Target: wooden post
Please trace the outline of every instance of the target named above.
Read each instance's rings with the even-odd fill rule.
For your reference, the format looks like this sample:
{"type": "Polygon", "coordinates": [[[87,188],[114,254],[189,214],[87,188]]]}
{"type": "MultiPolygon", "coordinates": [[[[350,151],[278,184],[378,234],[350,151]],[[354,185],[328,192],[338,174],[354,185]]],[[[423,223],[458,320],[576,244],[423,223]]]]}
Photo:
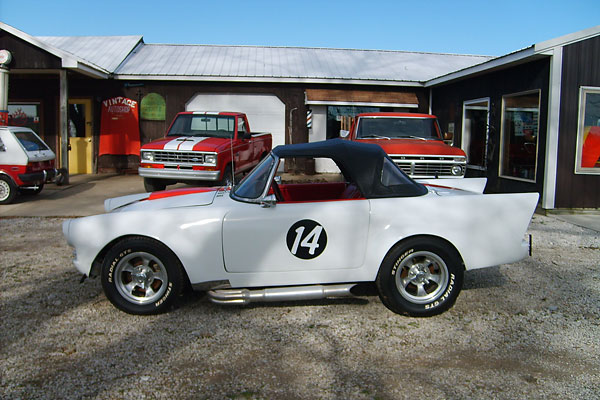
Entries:
{"type": "Polygon", "coordinates": [[[64,172],[64,184],[69,184],[68,167],[69,148],[68,125],[68,91],[67,72],[65,69],[61,69],[59,75],[60,79],[59,108],[60,151],[60,166],[64,172]]]}

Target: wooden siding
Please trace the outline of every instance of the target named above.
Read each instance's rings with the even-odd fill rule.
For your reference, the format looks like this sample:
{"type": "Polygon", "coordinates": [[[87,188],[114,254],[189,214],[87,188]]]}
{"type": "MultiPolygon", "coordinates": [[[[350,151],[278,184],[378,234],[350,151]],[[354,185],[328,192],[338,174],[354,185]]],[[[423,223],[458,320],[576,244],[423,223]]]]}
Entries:
{"type": "Polygon", "coordinates": [[[469,170],[470,176],[483,176],[488,178],[487,192],[527,192],[536,191],[542,194],[545,159],[548,92],[550,67],[549,58],[546,57],[508,68],[468,78],[433,88],[432,93],[432,112],[438,117],[441,129],[446,132],[450,123],[455,123],[454,146],[461,147],[463,102],[481,98],[490,98],[490,128],[488,150],[487,170],[480,173],[469,170]],[[539,134],[536,182],[534,183],[499,177],[499,162],[501,137],[502,99],[504,95],[514,94],[531,90],[540,90],[539,134]]]}
{"type": "Polygon", "coordinates": [[[384,103],[397,104],[418,105],[418,100],[415,92],[392,92],[374,91],[352,90],[326,89],[306,89],[306,97],[307,101],[336,102],[367,103],[384,103]]]}
{"type": "Polygon", "coordinates": [[[600,208],[600,175],[580,174],[575,174],[575,157],[577,142],[577,138],[580,86],[600,87],[600,36],[590,39],[565,46],[563,50],[563,62],[559,130],[557,187],[555,204],[556,208],[600,208]]]}
{"type": "Polygon", "coordinates": [[[61,60],[57,57],[21,39],[16,37],[5,31],[0,30],[0,49],[5,49],[10,51],[12,55],[12,60],[8,67],[12,70],[21,69],[52,69],[56,70],[61,68],[61,60]]]}

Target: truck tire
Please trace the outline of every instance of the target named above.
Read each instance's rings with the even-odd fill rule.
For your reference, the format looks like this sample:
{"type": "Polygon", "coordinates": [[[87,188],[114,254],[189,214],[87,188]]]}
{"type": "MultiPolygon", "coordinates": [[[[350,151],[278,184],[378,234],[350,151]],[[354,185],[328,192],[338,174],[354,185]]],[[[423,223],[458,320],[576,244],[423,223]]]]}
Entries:
{"type": "Polygon", "coordinates": [[[233,182],[233,176],[231,166],[227,166],[224,171],[223,174],[221,181],[219,183],[220,186],[231,186],[233,182]]]}
{"type": "Polygon", "coordinates": [[[144,187],[147,192],[152,192],[165,190],[165,189],[167,185],[160,180],[156,179],[148,178],[144,178],[144,187]]]}
{"type": "Polygon", "coordinates": [[[7,175],[0,174],[0,204],[9,204],[13,201],[17,194],[18,189],[10,177],[6,176],[7,175]]]}

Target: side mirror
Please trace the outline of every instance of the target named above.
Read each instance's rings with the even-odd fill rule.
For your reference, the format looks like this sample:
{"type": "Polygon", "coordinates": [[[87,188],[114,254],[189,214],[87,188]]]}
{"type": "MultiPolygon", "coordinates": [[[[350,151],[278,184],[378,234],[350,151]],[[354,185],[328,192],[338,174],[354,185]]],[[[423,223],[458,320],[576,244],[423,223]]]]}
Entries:
{"type": "Polygon", "coordinates": [[[251,139],[252,135],[248,132],[244,132],[242,135],[242,139],[245,140],[247,140],[251,139]]]}
{"type": "Polygon", "coordinates": [[[445,132],[443,136],[444,136],[444,140],[450,141],[453,140],[453,133],[449,132],[445,132]]]}
{"type": "Polygon", "coordinates": [[[345,138],[348,137],[349,133],[349,131],[347,130],[341,130],[339,131],[339,135],[341,138],[345,138]]]}
{"type": "Polygon", "coordinates": [[[273,194],[269,195],[268,195],[262,199],[260,203],[261,207],[266,208],[274,207],[275,206],[277,201],[275,195],[273,194]]]}

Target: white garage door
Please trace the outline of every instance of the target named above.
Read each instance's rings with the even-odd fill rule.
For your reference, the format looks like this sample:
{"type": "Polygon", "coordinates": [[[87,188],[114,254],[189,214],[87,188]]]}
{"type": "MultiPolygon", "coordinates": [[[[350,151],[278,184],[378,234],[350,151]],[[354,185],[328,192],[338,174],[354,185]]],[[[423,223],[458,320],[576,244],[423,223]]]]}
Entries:
{"type": "Polygon", "coordinates": [[[257,132],[268,132],[272,134],[273,140],[273,147],[281,144],[285,144],[285,105],[276,95],[260,94],[240,94],[230,93],[228,94],[197,94],[190,99],[186,105],[186,111],[221,111],[242,112],[246,114],[248,118],[251,130],[257,132]]]}

